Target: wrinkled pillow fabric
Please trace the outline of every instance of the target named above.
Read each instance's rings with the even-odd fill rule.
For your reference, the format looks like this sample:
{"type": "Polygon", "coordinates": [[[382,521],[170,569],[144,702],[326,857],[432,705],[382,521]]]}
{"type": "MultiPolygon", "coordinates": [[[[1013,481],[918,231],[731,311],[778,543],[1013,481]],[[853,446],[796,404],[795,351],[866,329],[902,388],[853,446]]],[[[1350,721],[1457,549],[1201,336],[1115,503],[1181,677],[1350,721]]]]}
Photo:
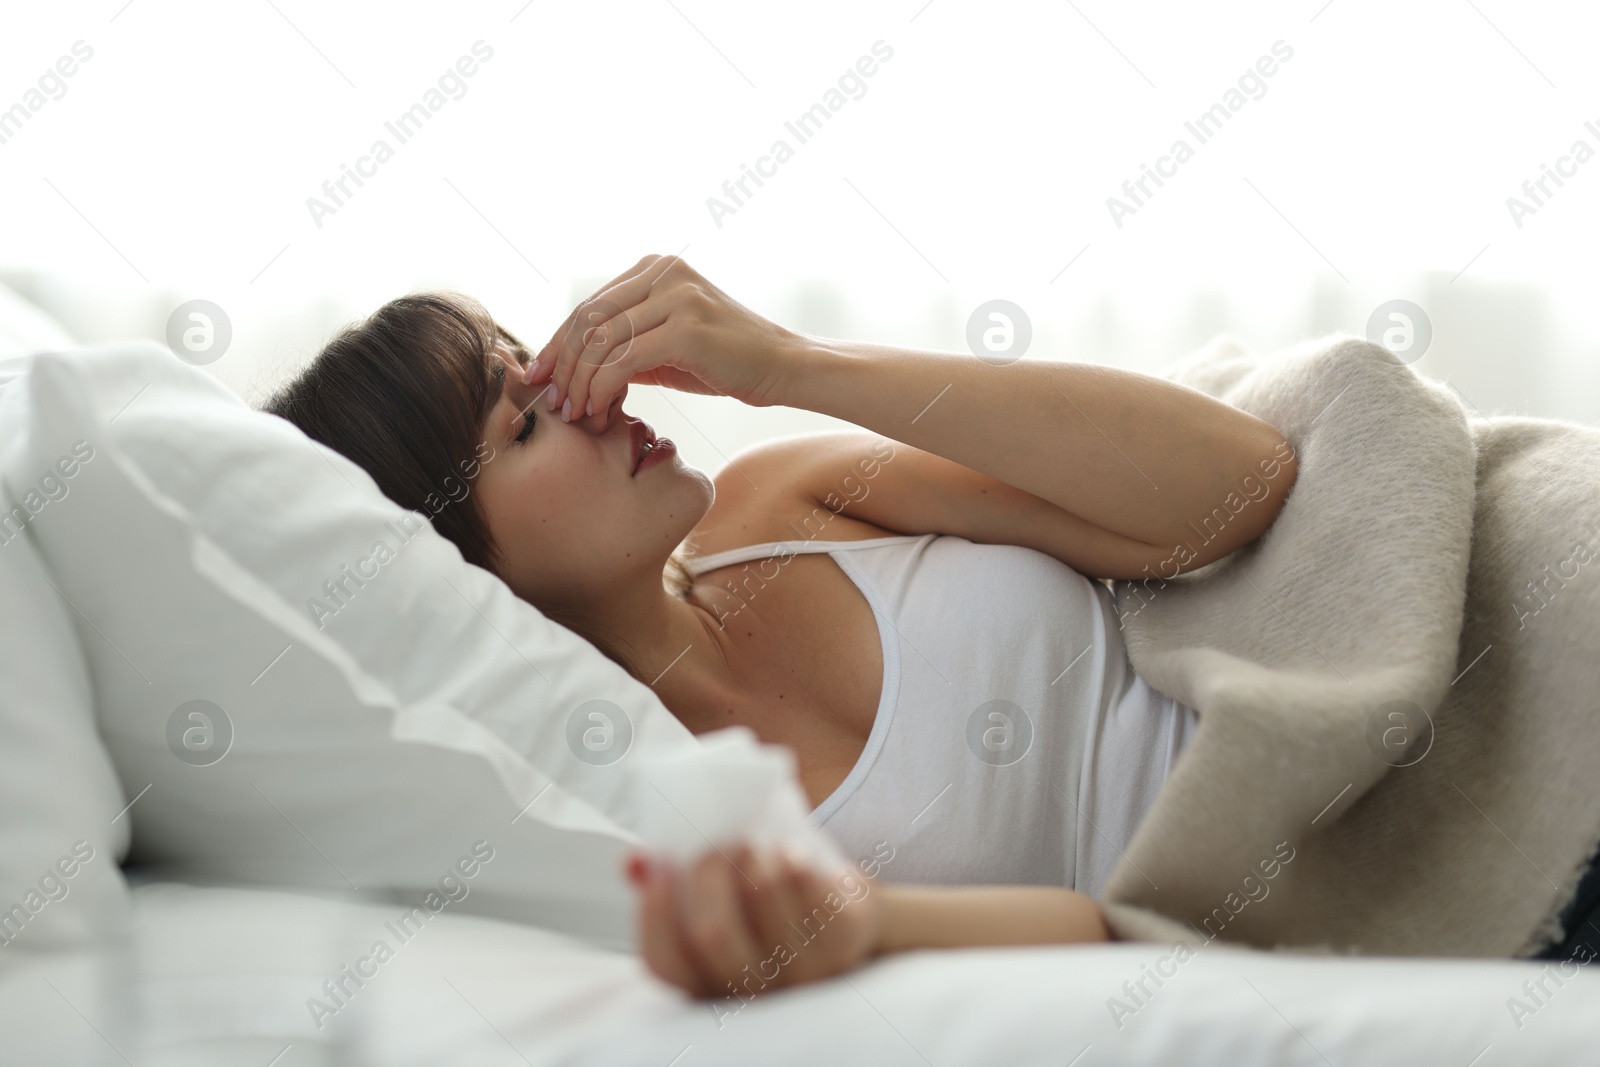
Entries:
{"type": "MultiPolygon", "coordinates": [[[[127,803],[109,757],[96,736],[91,678],[71,616],[74,609],[58,594],[26,530],[26,510],[6,485],[0,484],[0,769],[0,1036],[0,1061],[24,1063],[68,1062],[98,1065],[118,1059],[102,1038],[84,1024],[78,1012],[97,1020],[109,1039],[125,1047],[133,1012],[126,994],[130,896],[118,863],[129,845],[127,803]]],[[[15,364],[0,359],[0,457],[11,457],[28,428],[22,389],[14,382],[15,364]]],[[[54,468],[33,473],[53,486],[61,473],[54,468]]]]}
{"type": "Polygon", "coordinates": [[[826,865],[843,865],[837,850],[810,825],[787,752],[757,745],[743,728],[695,739],[643,685],[582,638],[547,619],[490,573],[467,563],[422,515],[394,505],[362,469],[276,417],[252,410],[216,380],[152,342],[36,354],[25,378],[32,420],[23,446],[5,458],[5,481],[35,502],[28,531],[75,613],[74,621],[94,683],[100,732],[133,804],[133,858],[194,876],[449,898],[441,879],[464,886],[462,908],[540,923],[622,945],[630,939],[631,899],[619,874],[621,850],[640,839],[682,856],[736,836],[788,841],[826,865]],[[457,865],[481,841],[495,853],[466,887],[457,865]],[[95,457],[63,469],[84,448],[95,457]]]}

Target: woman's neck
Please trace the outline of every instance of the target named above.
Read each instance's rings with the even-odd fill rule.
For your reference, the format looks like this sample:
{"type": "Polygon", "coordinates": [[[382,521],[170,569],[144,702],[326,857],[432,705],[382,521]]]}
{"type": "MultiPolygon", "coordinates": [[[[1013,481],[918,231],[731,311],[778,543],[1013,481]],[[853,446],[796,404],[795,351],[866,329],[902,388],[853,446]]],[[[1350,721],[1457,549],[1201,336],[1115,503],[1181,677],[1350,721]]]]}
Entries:
{"type": "Polygon", "coordinates": [[[648,594],[635,598],[627,608],[616,606],[606,613],[612,619],[628,619],[626,627],[606,627],[619,638],[633,672],[691,732],[698,734],[726,726],[738,720],[738,707],[761,688],[749,651],[750,641],[763,626],[747,604],[742,607],[738,632],[725,625],[728,592],[713,586],[694,585],[682,596],[674,596],[658,585],[648,594]]]}

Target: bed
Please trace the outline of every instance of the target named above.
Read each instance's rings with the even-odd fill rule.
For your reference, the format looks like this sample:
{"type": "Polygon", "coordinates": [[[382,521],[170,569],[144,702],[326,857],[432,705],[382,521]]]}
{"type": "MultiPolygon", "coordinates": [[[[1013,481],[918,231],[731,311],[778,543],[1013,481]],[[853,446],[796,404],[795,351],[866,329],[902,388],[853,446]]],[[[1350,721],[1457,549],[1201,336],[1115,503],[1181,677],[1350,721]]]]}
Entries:
{"type": "MultiPolygon", "coordinates": [[[[906,953],[807,988],[699,1002],[654,979],[626,948],[627,895],[615,867],[622,845],[640,838],[687,852],[722,809],[762,809],[770,834],[796,833],[759,760],[737,747],[693,743],[594,656],[581,692],[604,692],[633,718],[635,752],[689,814],[695,834],[661,821],[622,771],[566,766],[480,703],[507,684],[494,663],[444,689],[418,690],[415,656],[310,633],[273,599],[305,575],[277,575],[206,509],[238,507],[191,467],[160,482],[143,434],[173,423],[162,390],[196,389],[195,433],[242,416],[200,374],[145,348],[102,352],[75,394],[68,361],[57,366],[61,403],[25,443],[0,419],[0,448],[10,493],[66,454],[51,434],[75,417],[91,420],[103,457],[73,468],[71,493],[40,507],[23,539],[46,565],[28,571],[16,543],[0,547],[0,595],[35,610],[11,610],[1,640],[0,763],[0,907],[23,898],[68,844],[80,834],[105,858],[85,863],[0,946],[0,1064],[299,1067],[307,1065],[447,1065],[978,1064],[1274,1064],[1453,1065],[1576,1063],[1595,1056],[1600,979],[1584,966],[1505,960],[1361,958],[1210,947],[1185,955],[1160,942],[906,953]],[[170,703],[149,702],[129,670],[136,660],[145,684],[199,683],[232,711],[230,745],[211,761],[186,759],[168,733],[170,703]],[[500,854],[462,904],[405,925],[417,893],[489,818],[500,854]],[[298,756],[329,739],[303,737],[292,714],[310,694],[341,708],[342,777],[321,781],[298,756]],[[220,669],[246,664],[297,695],[253,698],[222,694],[220,669]],[[420,779],[442,784],[453,805],[406,809],[420,779]],[[227,660],[266,629],[261,648],[276,647],[288,633],[296,655],[227,660]],[[162,507],[99,512],[141,485],[162,507]],[[189,522],[169,560],[154,551],[163,523],[189,522]],[[382,801],[342,822],[328,811],[355,796],[382,801]],[[773,805],[729,803],[743,789],[773,805]],[[158,597],[125,583],[153,581],[158,597]],[[717,782],[696,800],[691,785],[717,782]]],[[[380,619],[435,564],[454,577],[510,645],[550,625],[420,540],[405,557],[418,572],[377,582],[351,608],[380,619]]],[[[0,306],[0,352],[69,347],[53,325],[9,297],[0,306]]],[[[294,477],[349,487],[348,476],[308,451],[294,477]]],[[[338,560],[349,557],[333,526],[304,531],[338,560]]],[[[215,435],[194,463],[233,460],[215,435]]],[[[535,663],[554,674],[570,645],[535,663]]]]}
{"type": "Polygon", "coordinates": [[[1600,977],[1581,970],[1555,984],[1533,1014],[1514,1017],[1509,1002],[1532,1003],[1524,983],[1539,983],[1543,966],[1526,962],[1331,958],[1220,951],[1185,962],[1159,987],[1146,978],[1147,996],[1128,988],[1158,964],[1166,949],[1157,944],[924,952],[882,960],[844,978],[712,1008],[652,979],[635,958],[530,926],[470,916],[440,915],[319,1029],[305,1002],[400,910],[394,905],[292,892],[151,882],[134,889],[141,1035],[150,1067],[342,1064],[692,1067],[698,1065],[845,1063],[958,1067],[998,1064],[1214,1064],[1242,1067],[1291,1064],[1446,1065],[1581,1063],[1593,1056],[1600,977]]]}

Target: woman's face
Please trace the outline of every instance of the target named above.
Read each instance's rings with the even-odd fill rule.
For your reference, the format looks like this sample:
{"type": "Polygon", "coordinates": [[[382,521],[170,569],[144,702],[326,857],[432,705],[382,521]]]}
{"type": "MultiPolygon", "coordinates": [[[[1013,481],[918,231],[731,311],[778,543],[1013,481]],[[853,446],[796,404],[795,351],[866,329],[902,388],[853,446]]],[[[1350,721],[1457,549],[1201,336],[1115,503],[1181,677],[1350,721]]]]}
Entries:
{"type": "Polygon", "coordinates": [[[545,404],[545,384],[527,385],[521,382],[522,365],[503,341],[495,350],[505,367],[504,390],[492,403],[484,425],[485,457],[473,488],[499,552],[499,576],[522,598],[537,605],[584,612],[648,576],[658,589],[667,558],[706,513],[713,499],[712,481],[700,470],[686,464],[673,452],[634,473],[645,423],[620,411],[627,389],[615,399],[610,426],[599,431],[599,416],[575,418],[568,424],[545,404]]]}

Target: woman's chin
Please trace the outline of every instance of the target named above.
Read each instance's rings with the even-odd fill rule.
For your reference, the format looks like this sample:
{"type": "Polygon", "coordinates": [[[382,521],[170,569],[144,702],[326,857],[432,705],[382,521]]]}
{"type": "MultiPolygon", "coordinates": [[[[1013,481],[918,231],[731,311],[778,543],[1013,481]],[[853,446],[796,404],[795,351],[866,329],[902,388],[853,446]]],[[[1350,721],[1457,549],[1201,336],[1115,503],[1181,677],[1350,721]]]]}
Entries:
{"type": "Polygon", "coordinates": [[[689,520],[690,525],[709,510],[715,495],[714,482],[703,470],[683,462],[676,456],[664,457],[657,467],[636,472],[634,491],[645,493],[645,505],[655,522],[666,522],[669,514],[675,517],[670,521],[689,520]]]}
{"type": "Polygon", "coordinates": [[[708,508],[714,496],[714,484],[710,476],[704,471],[683,461],[679,456],[675,455],[667,459],[672,467],[662,472],[677,481],[686,484],[696,484],[701,487],[708,508]]]}

